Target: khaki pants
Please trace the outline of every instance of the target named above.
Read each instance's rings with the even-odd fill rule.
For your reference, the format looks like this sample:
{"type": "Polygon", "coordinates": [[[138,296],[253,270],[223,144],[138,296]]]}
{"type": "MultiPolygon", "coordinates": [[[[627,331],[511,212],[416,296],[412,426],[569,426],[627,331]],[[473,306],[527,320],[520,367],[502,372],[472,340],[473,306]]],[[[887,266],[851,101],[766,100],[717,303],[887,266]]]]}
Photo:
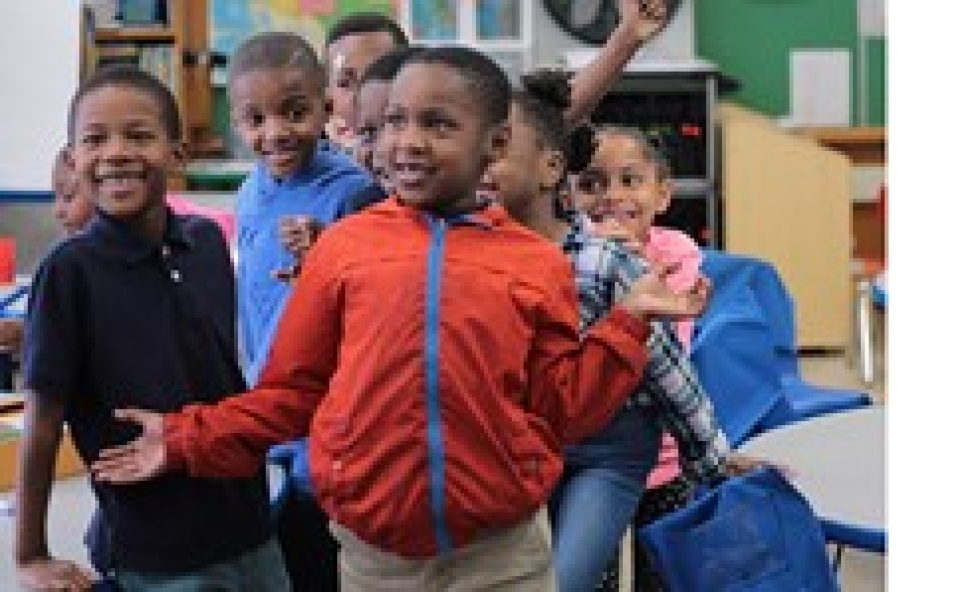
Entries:
{"type": "Polygon", "coordinates": [[[556,592],[556,583],[552,560],[550,529],[545,507],[533,517],[515,526],[482,536],[468,545],[445,555],[423,560],[407,559],[376,548],[360,540],[343,527],[331,522],[330,529],[341,545],[339,561],[341,592],[461,592],[484,591],[513,592],[556,592]]]}

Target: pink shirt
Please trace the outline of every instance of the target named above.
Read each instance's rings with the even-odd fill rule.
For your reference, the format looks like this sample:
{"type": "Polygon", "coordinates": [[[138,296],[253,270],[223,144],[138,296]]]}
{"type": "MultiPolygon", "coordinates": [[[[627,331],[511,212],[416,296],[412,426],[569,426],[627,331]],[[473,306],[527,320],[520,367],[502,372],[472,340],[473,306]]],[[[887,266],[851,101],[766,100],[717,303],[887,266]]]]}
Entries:
{"type": "Polygon", "coordinates": [[[228,211],[210,207],[197,205],[188,199],[174,194],[168,194],[166,198],[167,205],[177,214],[186,214],[197,215],[208,218],[215,222],[220,228],[227,243],[231,245],[236,233],[236,222],[235,215],[228,211]]]}
{"type": "MultiPolygon", "coordinates": [[[[699,269],[702,257],[699,247],[690,237],[681,231],[668,228],[650,227],[648,240],[644,247],[644,257],[649,263],[666,264],[680,263],[680,269],[668,278],[667,282],[670,287],[676,290],[684,290],[692,288],[699,274],[699,269]]],[[[657,465],[649,474],[646,485],[647,489],[658,487],[676,478],[680,473],[679,451],[673,438],[668,434],[664,434],[657,465]]],[[[689,355],[693,326],[693,320],[675,322],[676,333],[685,351],[689,355]]]]}

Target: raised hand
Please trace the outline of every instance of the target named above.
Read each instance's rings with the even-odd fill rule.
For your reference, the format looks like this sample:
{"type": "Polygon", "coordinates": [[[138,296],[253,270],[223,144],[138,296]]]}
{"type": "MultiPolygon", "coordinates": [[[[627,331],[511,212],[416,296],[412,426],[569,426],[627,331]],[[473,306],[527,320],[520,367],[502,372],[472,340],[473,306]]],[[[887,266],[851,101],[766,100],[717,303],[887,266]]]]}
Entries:
{"type": "Polygon", "coordinates": [[[669,266],[655,266],[646,274],[637,280],[620,303],[634,314],[639,315],[679,319],[697,316],[703,312],[709,297],[710,289],[709,280],[703,276],[699,277],[691,289],[683,291],[675,291],[668,286],[666,281],[669,276],[677,271],[680,263],[669,266]]]}
{"type": "Polygon", "coordinates": [[[157,412],[135,409],[116,410],[114,415],[117,419],[138,424],[142,429],[141,435],[131,442],[114,447],[101,450],[98,459],[92,464],[91,469],[95,478],[106,483],[119,484],[126,484],[148,480],[164,473],[167,461],[167,449],[163,437],[163,415],[157,412]]]}
{"type": "Polygon", "coordinates": [[[17,566],[17,578],[21,589],[33,592],[80,592],[90,590],[97,578],[94,573],[70,561],[50,558],[41,558],[17,566]]]}
{"type": "Polygon", "coordinates": [[[638,40],[645,41],[662,29],[666,22],[667,10],[666,0],[618,0],[617,5],[621,18],[621,23],[633,28],[638,40]]]}
{"type": "Polygon", "coordinates": [[[279,237],[283,248],[294,256],[295,262],[293,266],[289,268],[276,270],[273,273],[274,277],[282,281],[291,281],[299,275],[299,271],[306,253],[315,241],[322,229],[322,224],[308,216],[287,216],[281,219],[279,227],[279,237]]]}

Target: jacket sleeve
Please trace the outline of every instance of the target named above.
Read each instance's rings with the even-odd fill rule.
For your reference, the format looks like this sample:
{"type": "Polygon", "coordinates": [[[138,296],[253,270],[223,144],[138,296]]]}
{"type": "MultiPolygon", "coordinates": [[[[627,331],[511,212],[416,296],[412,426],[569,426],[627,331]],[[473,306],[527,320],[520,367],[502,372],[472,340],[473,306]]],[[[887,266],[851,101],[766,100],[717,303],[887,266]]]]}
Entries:
{"type": "Polygon", "coordinates": [[[528,366],[531,389],[531,408],[552,424],[563,443],[572,443],[594,433],[607,424],[639,382],[647,359],[646,343],[649,333],[648,323],[615,306],[606,317],[584,334],[582,341],[579,337],[575,285],[567,263],[565,273],[558,273],[552,296],[543,303],[541,320],[536,328],[528,366]]]}
{"type": "Polygon", "coordinates": [[[193,476],[218,477],[240,477],[254,475],[263,465],[268,447],[307,435],[314,412],[325,393],[335,370],[341,332],[342,294],[335,270],[331,270],[323,236],[309,253],[278,327],[278,331],[266,365],[254,389],[223,400],[214,405],[191,405],[176,413],[167,415],[163,423],[170,467],[183,469],[193,476]]]}

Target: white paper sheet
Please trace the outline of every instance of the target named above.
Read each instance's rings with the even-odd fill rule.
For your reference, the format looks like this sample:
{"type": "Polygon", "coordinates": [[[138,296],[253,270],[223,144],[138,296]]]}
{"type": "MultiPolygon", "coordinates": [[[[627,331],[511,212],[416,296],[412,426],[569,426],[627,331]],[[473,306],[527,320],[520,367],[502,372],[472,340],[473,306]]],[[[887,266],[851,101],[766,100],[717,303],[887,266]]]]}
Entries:
{"type": "Polygon", "coordinates": [[[800,126],[837,126],[846,127],[850,125],[851,98],[851,83],[850,52],[845,49],[801,49],[792,51],[790,55],[790,124],[800,126]]]}

